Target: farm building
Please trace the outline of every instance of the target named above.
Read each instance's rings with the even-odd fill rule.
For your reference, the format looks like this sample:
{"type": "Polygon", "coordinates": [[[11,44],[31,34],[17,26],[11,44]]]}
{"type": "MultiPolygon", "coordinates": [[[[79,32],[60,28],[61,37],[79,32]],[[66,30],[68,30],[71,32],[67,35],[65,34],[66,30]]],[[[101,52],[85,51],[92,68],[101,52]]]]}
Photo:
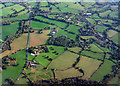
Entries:
{"type": "Polygon", "coordinates": [[[52,37],[53,36],[59,31],[57,30],[52,30],[51,33],[52,37]]]}

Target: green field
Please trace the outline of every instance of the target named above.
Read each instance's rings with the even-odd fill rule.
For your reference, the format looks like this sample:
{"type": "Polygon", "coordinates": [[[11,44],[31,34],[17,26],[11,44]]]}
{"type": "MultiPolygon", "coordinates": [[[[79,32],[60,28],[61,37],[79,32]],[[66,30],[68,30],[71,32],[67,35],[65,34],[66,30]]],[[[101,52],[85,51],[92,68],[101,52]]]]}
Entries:
{"type": "Polygon", "coordinates": [[[36,19],[45,21],[51,23],[52,23],[58,26],[58,27],[65,28],[67,24],[63,22],[58,21],[45,18],[41,16],[35,16],[36,19]]]}
{"type": "Polygon", "coordinates": [[[32,20],[31,23],[31,27],[34,29],[43,29],[47,26],[50,25],[42,22],[32,20]]]}
{"type": "Polygon", "coordinates": [[[76,35],[74,34],[69,33],[61,29],[58,29],[58,31],[55,36],[56,37],[58,37],[64,35],[71,39],[76,40],[76,35]]]}
{"type": "Polygon", "coordinates": [[[1,19],[4,21],[11,20],[19,20],[28,19],[29,18],[29,14],[26,15],[20,16],[18,16],[9,18],[5,18],[1,19]]]}
{"type": "Polygon", "coordinates": [[[49,11],[49,8],[51,7],[42,7],[38,8],[41,9],[43,11],[44,10],[45,11],[49,11]]]}
{"type": "Polygon", "coordinates": [[[95,26],[97,27],[97,31],[101,33],[102,33],[109,27],[107,27],[100,25],[95,26]]]}
{"type": "Polygon", "coordinates": [[[52,6],[52,12],[60,12],[59,9],[58,9],[54,6],[52,4],[51,8],[52,6]]]}
{"type": "Polygon", "coordinates": [[[5,39],[8,37],[6,36],[14,35],[15,35],[15,34],[18,30],[19,26],[19,22],[14,22],[16,23],[12,23],[11,25],[2,26],[2,40],[5,41],[5,39]]]}
{"type": "Polygon", "coordinates": [[[23,15],[24,13],[24,15],[29,12],[28,11],[26,8],[25,10],[17,14],[19,15],[23,15]]]}
{"type": "Polygon", "coordinates": [[[118,34],[118,32],[113,30],[109,30],[107,31],[108,37],[111,37],[117,34],[118,34]]]}
{"type": "Polygon", "coordinates": [[[72,33],[79,34],[80,33],[79,30],[81,27],[73,25],[70,25],[67,29],[67,31],[74,32],[72,33]]]}
{"type": "Polygon", "coordinates": [[[68,51],[65,51],[64,53],[52,61],[52,63],[47,67],[50,69],[58,69],[62,70],[66,69],[70,67],[72,67],[73,64],[79,56],[79,55],[72,53],[68,51]]]}
{"type": "Polygon", "coordinates": [[[63,53],[65,50],[65,48],[60,46],[55,46],[49,45],[47,46],[49,50],[49,52],[47,53],[39,53],[41,54],[37,56],[36,61],[42,65],[42,66],[47,67],[48,65],[51,61],[48,60],[49,58],[54,59],[59,55],[63,53]],[[56,55],[55,53],[52,52],[56,52],[55,51],[60,54],[56,55]],[[54,49],[53,51],[51,48],[51,47],[54,49]],[[50,56],[47,58],[45,57],[50,56]]]}
{"type": "Polygon", "coordinates": [[[11,6],[11,8],[15,9],[18,13],[19,11],[24,9],[25,7],[18,4],[14,4],[16,5],[11,6]]]}
{"type": "Polygon", "coordinates": [[[114,63],[108,60],[105,60],[103,64],[97,71],[98,72],[95,72],[91,78],[90,79],[90,80],[95,81],[102,81],[103,80],[105,75],[109,74],[112,70],[112,65],[113,67],[114,63]]]}
{"type": "Polygon", "coordinates": [[[13,3],[7,3],[4,5],[9,6],[11,6],[15,4],[13,3]]]}
{"type": "Polygon", "coordinates": [[[5,16],[10,15],[15,12],[14,10],[13,12],[12,7],[5,7],[7,8],[3,8],[2,11],[2,16],[5,16]]]}
{"type": "Polygon", "coordinates": [[[101,13],[99,13],[101,17],[107,17],[111,12],[111,10],[106,11],[101,13]]]}
{"type": "Polygon", "coordinates": [[[68,69],[64,71],[57,71],[56,69],[55,74],[55,75],[57,79],[61,79],[73,77],[79,77],[83,75],[83,74],[78,71],[77,69],[71,68],[69,69],[68,69]]]}
{"type": "Polygon", "coordinates": [[[40,6],[48,6],[48,2],[40,2],[40,6]]]}
{"type": "Polygon", "coordinates": [[[83,75],[82,79],[86,79],[90,78],[90,77],[93,73],[94,72],[96,71],[99,66],[102,62],[91,58],[89,58],[85,56],[80,56],[80,60],[76,66],[77,68],[78,66],[80,70],[81,68],[84,72],[84,77],[83,75]]]}
{"type": "Polygon", "coordinates": [[[5,81],[3,80],[10,78],[12,78],[13,82],[14,81],[17,79],[23,68],[25,63],[26,51],[21,51],[15,54],[10,56],[12,58],[17,58],[17,63],[20,65],[16,66],[11,66],[7,68],[7,69],[2,71],[2,75],[3,77],[2,82],[5,83],[5,81]]]}
{"type": "Polygon", "coordinates": [[[91,47],[90,50],[96,52],[104,52],[94,44],[90,44],[91,47]]]}
{"type": "Polygon", "coordinates": [[[118,12],[112,12],[111,14],[110,12],[110,17],[114,18],[118,18],[118,12]]]}
{"type": "Polygon", "coordinates": [[[92,18],[94,18],[97,19],[95,18],[99,19],[99,18],[98,14],[94,14],[93,13],[92,18]]]}
{"type": "Polygon", "coordinates": [[[36,4],[36,2],[28,2],[31,7],[34,7],[36,4]]]}
{"type": "Polygon", "coordinates": [[[82,51],[82,53],[80,54],[84,55],[89,56],[96,59],[101,59],[102,61],[104,57],[104,53],[94,53],[90,51],[82,51]]]}
{"type": "Polygon", "coordinates": [[[95,20],[91,18],[85,18],[92,24],[96,23],[95,22],[95,20]]]}
{"type": "Polygon", "coordinates": [[[74,48],[69,48],[67,49],[76,53],[78,53],[83,49],[79,47],[72,47],[74,48]]]}
{"type": "Polygon", "coordinates": [[[2,4],[0,4],[0,8],[4,7],[4,5],[2,4]]]}

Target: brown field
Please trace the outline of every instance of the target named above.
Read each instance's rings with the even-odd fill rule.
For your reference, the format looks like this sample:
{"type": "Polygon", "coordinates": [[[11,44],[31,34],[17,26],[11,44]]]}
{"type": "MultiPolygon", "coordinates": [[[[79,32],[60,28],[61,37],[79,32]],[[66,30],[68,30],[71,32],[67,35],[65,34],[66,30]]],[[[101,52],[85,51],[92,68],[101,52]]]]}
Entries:
{"type": "Polygon", "coordinates": [[[96,71],[99,66],[102,62],[95,59],[90,58],[83,56],[81,56],[80,60],[76,66],[77,67],[81,68],[84,72],[84,77],[83,75],[82,79],[87,79],[88,80],[93,73],[94,72],[96,71]]]}
{"type": "Polygon", "coordinates": [[[64,71],[57,71],[56,69],[55,74],[56,78],[59,79],[67,78],[74,77],[79,77],[83,75],[82,73],[77,70],[73,68],[69,68],[71,69],[68,69],[64,71]]]}
{"type": "Polygon", "coordinates": [[[10,50],[8,50],[6,51],[1,54],[0,55],[1,58],[10,54],[10,50]]]}
{"type": "Polygon", "coordinates": [[[45,43],[49,36],[46,35],[49,34],[51,30],[44,30],[42,34],[38,34],[36,30],[35,32],[30,34],[30,47],[33,46],[35,46],[45,44],[45,43]]]}
{"type": "Polygon", "coordinates": [[[18,50],[26,48],[27,42],[27,38],[28,34],[26,33],[24,34],[22,34],[21,37],[15,39],[11,44],[11,50],[12,52],[16,52],[18,50]]]}

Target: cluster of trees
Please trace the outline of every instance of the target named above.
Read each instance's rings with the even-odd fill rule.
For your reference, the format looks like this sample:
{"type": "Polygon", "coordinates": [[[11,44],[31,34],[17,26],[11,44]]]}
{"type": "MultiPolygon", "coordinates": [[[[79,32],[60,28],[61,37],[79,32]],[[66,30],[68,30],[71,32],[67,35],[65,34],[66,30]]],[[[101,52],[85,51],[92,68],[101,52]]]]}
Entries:
{"type": "Polygon", "coordinates": [[[18,64],[17,63],[17,59],[16,58],[12,58],[8,56],[6,56],[2,58],[2,69],[7,69],[8,66],[17,66],[18,64]]]}
{"type": "Polygon", "coordinates": [[[78,46],[78,43],[69,38],[65,36],[60,36],[55,38],[53,37],[49,38],[47,42],[47,44],[51,45],[62,46],[67,47],[71,47],[78,46]]]}
{"type": "Polygon", "coordinates": [[[79,85],[77,86],[82,85],[88,85],[86,84],[95,85],[105,85],[105,83],[95,81],[91,81],[83,80],[78,77],[73,77],[75,78],[67,78],[60,80],[55,79],[45,80],[38,80],[34,81],[34,83],[32,84],[38,85],[36,84],[43,85],[49,85],[47,86],[52,85],[50,86],[54,85],[52,86],[57,85],[68,85],[73,86],[71,85],[75,86],[73,85],[79,85]]]}

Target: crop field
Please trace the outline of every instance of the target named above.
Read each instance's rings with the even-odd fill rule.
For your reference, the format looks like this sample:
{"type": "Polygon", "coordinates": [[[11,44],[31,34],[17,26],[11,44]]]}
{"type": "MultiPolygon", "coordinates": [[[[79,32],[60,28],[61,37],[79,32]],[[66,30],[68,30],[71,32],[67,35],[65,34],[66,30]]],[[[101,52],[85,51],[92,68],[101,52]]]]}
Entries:
{"type": "Polygon", "coordinates": [[[94,44],[90,44],[91,47],[90,50],[96,52],[104,52],[94,44]]]}
{"type": "Polygon", "coordinates": [[[64,34],[65,35],[69,38],[75,40],[76,40],[76,35],[74,34],[69,33],[61,29],[58,29],[58,31],[55,36],[56,37],[60,36],[64,34]]]}
{"type": "Polygon", "coordinates": [[[48,59],[52,58],[50,59],[55,59],[58,55],[62,54],[65,50],[65,48],[60,46],[54,46],[50,45],[50,47],[48,44],[47,48],[48,46],[49,52],[47,53],[39,53],[41,54],[37,56],[36,61],[42,65],[42,66],[47,67],[48,65],[51,61],[48,59]],[[55,51],[60,54],[56,55],[57,54],[52,52],[56,52],[55,51]],[[50,49],[53,48],[53,50],[50,49]],[[45,57],[49,56],[48,57],[48,58],[45,57]]]}
{"type": "Polygon", "coordinates": [[[32,19],[31,23],[31,27],[34,29],[43,29],[47,26],[50,25],[42,22],[37,21],[33,21],[32,19]]]}
{"type": "Polygon", "coordinates": [[[76,69],[72,68],[62,71],[57,71],[56,69],[55,74],[55,75],[57,79],[61,79],[73,77],[79,77],[83,75],[83,74],[76,69]]]}
{"type": "Polygon", "coordinates": [[[91,80],[102,81],[103,80],[105,75],[109,74],[112,70],[112,66],[115,64],[109,60],[105,60],[103,64],[97,71],[97,73],[96,71],[90,79],[91,80]]]}
{"type": "Polygon", "coordinates": [[[29,14],[25,15],[19,16],[8,18],[3,18],[2,21],[13,20],[19,20],[28,19],[29,18],[29,14]]]}
{"type": "Polygon", "coordinates": [[[65,28],[67,24],[66,23],[54,20],[52,20],[45,18],[41,16],[35,16],[36,19],[45,21],[51,23],[52,23],[58,26],[58,27],[65,28]]]}
{"type": "Polygon", "coordinates": [[[38,66],[35,68],[30,68],[26,70],[25,71],[26,74],[32,73],[29,75],[28,74],[28,78],[32,81],[39,80],[37,79],[42,80],[46,80],[54,77],[53,76],[53,75],[51,70],[45,70],[41,67],[43,66],[38,66]]]}
{"type": "Polygon", "coordinates": [[[64,53],[52,61],[52,63],[47,67],[50,69],[57,69],[62,70],[66,69],[70,67],[72,67],[73,64],[79,56],[79,55],[72,53],[68,51],[65,51],[64,53]]]}
{"type": "Polygon", "coordinates": [[[100,25],[95,26],[97,27],[97,31],[101,33],[102,33],[109,27],[107,27],[100,25]]]}
{"type": "Polygon", "coordinates": [[[104,56],[104,53],[94,53],[90,51],[82,51],[82,55],[84,55],[88,56],[92,58],[99,59],[103,60],[104,56]]]}
{"type": "Polygon", "coordinates": [[[99,66],[102,62],[91,58],[89,58],[85,56],[80,56],[80,60],[76,66],[77,68],[78,66],[80,70],[81,68],[84,72],[84,77],[83,75],[82,79],[89,79],[90,77],[93,73],[94,72],[96,71],[99,66]]]}
{"type": "Polygon", "coordinates": [[[49,38],[48,34],[49,34],[51,30],[43,30],[42,32],[44,33],[40,34],[36,31],[34,33],[30,33],[30,47],[40,45],[45,44],[48,38],[49,38]],[[34,41],[33,42],[33,40],[34,40],[34,41]]]}
{"type": "Polygon", "coordinates": [[[4,70],[3,70],[2,74],[3,78],[2,80],[4,81],[1,82],[6,82],[3,80],[7,79],[8,78],[12,78],[13,81],[15,81],[18,77],[22,70],[25,63],[26,51],[21,51],[15,54],[10,56],[10,57],[15,58],[17,58],[17,63],[20,65],[16,66],[11,66],[4,70]]]}
{"type": "Polygon", "coordinates": [[[12,23],[11,25],[2,26],[2,40],[5,41],[5,39],[8,37],[6,36],[14,35],[15,35],[15,34],[18,30],[19,26],[19,22],[14,22],[16,23],[12,23]]]}
{"type": "Polygon", "coordinates": [[[68,31],[78,34],[80,33],[79,30],[81,27],[75,26],[76,25],[71,25],[67,28],[67,32],[68,31]]]}
{"type": "Polygon", "coordinates": [[[72,52],[78,53],[83,49],[79,47],[74,47],[72,48],[68,48],[69,51],[74,51],[72,52]]]}
{"type": "Polygon", "coordinates": [[[11,48],[12,53],[13,52],[17,52],[15,51],[26,48],[27,44],[27,38],[28,34],[22,34],[21,37],[20,37],[16,39],[10,44],[11,48]]]}

